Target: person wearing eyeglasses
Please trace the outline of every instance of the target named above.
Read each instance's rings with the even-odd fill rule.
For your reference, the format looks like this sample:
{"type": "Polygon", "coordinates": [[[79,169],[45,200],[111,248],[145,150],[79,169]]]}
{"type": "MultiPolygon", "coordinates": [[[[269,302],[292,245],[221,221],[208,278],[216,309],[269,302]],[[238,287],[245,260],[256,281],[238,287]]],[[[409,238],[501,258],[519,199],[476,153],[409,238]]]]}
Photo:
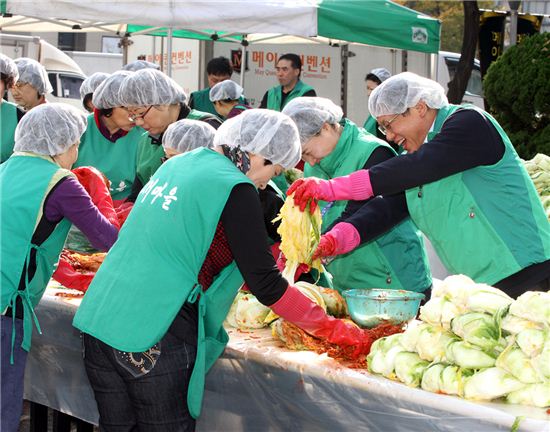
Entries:
{"type": "Polygon", "coordinates": [[[133,202],[143,187],[161,165],[164,152],[162,145],[162,136],[169,125],[179,120],[186,119],[197,120],[205,122],[216,129],[221,125],[221,120],[212,114],[190,109],[186,102],[187,96],[181,87],[172,79],[160,71],[148,68],[140,70],[129,76],[123,81],[120,91],[121,100],[128,111],[129,119],[146,131],[142,136],[138,144],[138,149],[136,175],[132,186],[132,190],[127,200],[133,202]]]}
{"type": "Polygon", "coordinates": [[[33,59],[23,57],[15,60],[18,69],[19,75],[18,79],[11,89],[12,95],[15,101],[23,110],[28,111],[37,106],[46,103],[46,94],[52,93],[53,89],[48,78],[47,72],[43,66],[33,59]]]}
{"type": "Polygon", "coordinates": [[[12,88],[19,76],[17,66],[12,59],[0,53],[0,124],[1,128],[0,133],[0,163],[5,162],[13,152],[15,130],[19,122],[24,115],[24,111],[19,108],[14,104],[7,100],[7,91],[12,88]]]}
{"type": "MultiPolygon", "coordinates": [[[[473,105],[450,105],[442,87],[436,82],[406,71],[390,78],[374,90],[369,101],[369,109],[388,138],[403,147],[407,154],[383,162],[367,170],[360,170],[343,177],[325,180],[311,178],[296,182],[291,188],[297,204],[303,209],[309,201],[326,200],[367,199],[374,196],[386,201],[396,194],[405,192],[406,200],[398,211],[408,214],[421,231],[428,237],[446,268],[451,274],[465,274],[477,282],[492,285],[515,297],[529,290],[548,290],[550,286],[550,225],[533,184],[505,131],[491,115],[473,105]]],[[[332,256],[346,253],[383,233],[376,226],[381,215],[371,200],[346,221],[338,224],[322,237],[317,255],[332,256]]]]}
{"type": "Polygon", "coordinates": [[[223,351],[228,339],[223,323],[241,284],[245,281],[253,294],[276,313],[314,336],[339,345],[357,357],[366,355],[373,340],[371,333],[339,319],[330,317],[282,276],[269,249],[257,190],[285,168],[294,166],[300,158],[300,143],[296,126],[287,115],[269,110],[251,109],[224,123],[214,137],[214,147],[228,147],[228,154],[205,148],[199,148],[170,159],[158,169],[140,195],[119,237],[94,278],[74,318],[73,325],[83,333],[84,362],[99,410],[99,427],[103,430],[124,430],[193,431],[201,410],[206,374],[223,351]]]}
{"type": "Polygon", "coordinates": [[[111,182],[110,191],[113,200],[123,200],[130,194],[136,174],[138,144],[145,131],[130,120],[128,112],[122,104],[119,91],[123,81],[134,73],[129,71],[117,71],[105,79],[94,92],[92,101],[95,107],[94,112],[88,116],[88,122],[86,130],[82,137],[77,161],[74,167],[87,166],[93,166],[102,172],[111,182]]]}
{"type": "MultiPolygon", "coordinates": [[[[375,221],[377,228],[386,233],[333,260],[325,266],[333,277],[332,286],[340,291],[356,287],[399,289],[421,292],[426,292],[431,286],[431,274],[421,235],[405,212],[400,212],[399,216],[391,217],[393,209],[402,207],[405,201],[405,193],[399,193],[385,199],[371,198],[372,204],[379,212],[379,218],[375,221]]],[[[299,130],[302,149],[302,158],[306,163],[304,170],[304,178],[315,177],[329,180],[336,177],[350,174],[359,169],[369,169],[378,164],[396,157],[395,151],[385,142],[367,133],[348,119],[343,117],[343,110],[329,99],[318,97],[300,97],[289,102],[282,112],[293,119],[299,130]]],[[[348,200],[322,202],[323,231],[327,232],[337,225],[338,229],[346,229],[350,225],[343,223],[369,200],[348,200]]]]}

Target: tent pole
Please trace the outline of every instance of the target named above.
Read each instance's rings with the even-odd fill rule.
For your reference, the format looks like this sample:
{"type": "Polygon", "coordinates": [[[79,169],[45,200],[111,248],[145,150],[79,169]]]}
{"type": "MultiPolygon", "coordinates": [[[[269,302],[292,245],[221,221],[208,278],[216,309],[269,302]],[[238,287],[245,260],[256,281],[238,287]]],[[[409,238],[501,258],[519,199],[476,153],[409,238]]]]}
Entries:
{"type": "Polygon", "coordinates": [[[173,32],[173,28],[169,26],[167,34],[167,52],[168,56],[167,63],[167,75],[172,78],[172,52],[173,32]]]}
{"type": "Polygon", "coordinates": [[[246,62],[246,50],[248,45],[248,41],[246,39],[246,35],[243,35],[243,38],[241,44],[241,58],[240,79],[240,86],[244,89],[245,82],[246,62]]]}

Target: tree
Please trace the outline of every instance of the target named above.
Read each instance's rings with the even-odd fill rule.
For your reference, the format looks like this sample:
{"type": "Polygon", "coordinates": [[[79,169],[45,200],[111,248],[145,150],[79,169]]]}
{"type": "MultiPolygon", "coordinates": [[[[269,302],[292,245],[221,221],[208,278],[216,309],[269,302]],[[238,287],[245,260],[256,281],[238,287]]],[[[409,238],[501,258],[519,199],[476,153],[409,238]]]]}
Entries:
{"type": "Polygon", "coordinates": [[[525,38],[521,43],[508,49],[498,60],[491,65],[484,79],[484,91],[495,117],[506,131],[520,156],[525,159],[530,159],[537,153],[550,154],[550,33],[542,33],[525,38]]]}
{"type": "Polygon", "coordinates": [[[476,1],[463,1],[464,15],[464,26],[463,39],[461,51],[461,55],[454,77],[448,84],[449,90],[447,94],[450,103],[460,104],[465,93],[474,63],[478,38],[480,12],[476,1]]]}

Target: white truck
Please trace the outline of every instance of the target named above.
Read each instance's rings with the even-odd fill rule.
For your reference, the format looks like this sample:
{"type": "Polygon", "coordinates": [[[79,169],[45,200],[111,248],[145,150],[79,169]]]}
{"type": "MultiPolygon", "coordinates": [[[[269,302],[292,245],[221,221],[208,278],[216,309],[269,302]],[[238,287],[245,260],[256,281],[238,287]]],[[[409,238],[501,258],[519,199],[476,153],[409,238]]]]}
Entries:
{"type": "Polygon", "coordinates": [[[21,57],[27,57],[32,58],[40,62],[46,69],[51,84],[53,88],[53,92],[46,97],[47,101],[68,103],[77,107],[83,109],[80,99],[80,87],[86,76],[76,62],[60,50],[47,42],[37,37],[30,36],[12,35],[2,33],[0,36],[0,52],[14,59],[21,57]]]}

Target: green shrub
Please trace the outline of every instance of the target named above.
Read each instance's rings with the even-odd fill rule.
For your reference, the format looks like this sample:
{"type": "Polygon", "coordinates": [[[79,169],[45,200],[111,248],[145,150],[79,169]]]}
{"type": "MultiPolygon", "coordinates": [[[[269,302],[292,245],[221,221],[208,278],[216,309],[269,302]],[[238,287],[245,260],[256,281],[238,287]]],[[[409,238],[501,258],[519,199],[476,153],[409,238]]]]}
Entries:
{"type": "Polygon", "coordinates": [[[491,65],[484,79],[484,93],[492,113],[507,133],[520,156],[524,159],[530,159],[537,153],[550,154],[550,33],[544,33],[525,38],[520,44],[510,48],[495,62],[491,65]]]}

